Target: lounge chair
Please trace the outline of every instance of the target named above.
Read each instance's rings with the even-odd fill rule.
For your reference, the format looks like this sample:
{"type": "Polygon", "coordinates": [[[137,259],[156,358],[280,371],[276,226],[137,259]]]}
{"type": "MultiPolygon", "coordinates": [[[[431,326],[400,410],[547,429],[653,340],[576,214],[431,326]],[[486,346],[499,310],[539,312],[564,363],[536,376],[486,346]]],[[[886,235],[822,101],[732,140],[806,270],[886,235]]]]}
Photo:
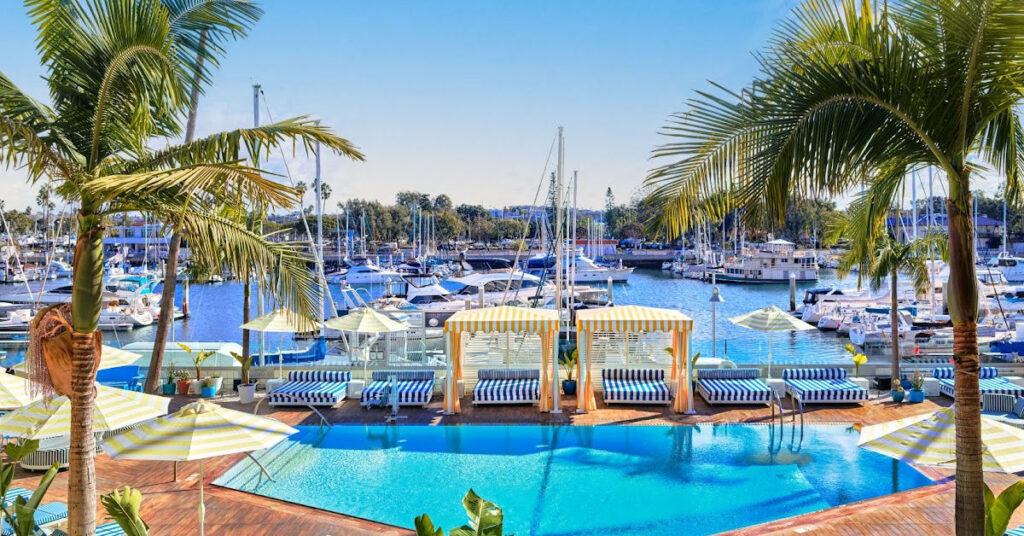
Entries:
{"type": "MultiPolygon", "coordinates": [[[[95,536],[123,536],[127,533],[115,522],[111,522],[96,527],[95,536]]],[[[67,533],[59,529],[57,529],[50,533],[50,536],[68,536],[67,533]]]]}
{"type": "Polygon", "coordinates": [[[347,371],[317,370],[319,371],[292,371],[288,373],[288,381],[275,388],[267,395],[268,403],[274,406],[307,405],[316,406],[336,406],[346,399],[348,384],[351,378],[351,373],[347,371]]]}
{"type": "Polygon", "coordinates": [[[362,390],[361,405],[365,407],[387,405],[382,403],[387,396],[395,396],[390,392],[391,386],[391,377],[395,375],[398,400],[399,406],[426,406],[430,401],[433,395],[434,379],[434,370],[380,370],[371,372],[371,382],[362,390]]]}
{"type": "MultiPolygon", "coordinates": [[[[35,523],[37,527],[44,527],[67,519],[68,515],[67,507],[64,503],[55,502],[39,505],[34,512],[35,523]]],[[[14,530],[4,519],[0,524],[0,536],[10,536],[14,535],[14,530]]]]}
{"type": "Polygon", "coordinates": [[[982,414],[1009,425],[1024,429],[1024,397],[1015,397],[1011,395],[991,393],[982,394],[982,414]]]}
{"type": "Polygon", "coordinates": [[[19,497],[23,498],[27,500],[30,498],[34,491],[19,487],[14,487],[8,489],[3,501],[5,505],[12,503],[19,497]]]}
{"type": "Polygon", "coordinates": [[[1024,536],[1024,525],[1008,530],[1005,534],[1005,536],[1024,536]]]}
{"type": "Polygon", "coordinates": [[[531,404],[540,401],[540,371],[536,369],[480,369],[478,373],[478,381],[473,390],[473,404],[531,404]]]}
{"type": "Polygon", "coordinates": [[[697,374],[697,390],[704,399],[710,404],[771,404],[772,390],[760,377],[760,370],[755,368],[738,368],[736,369],[702,369],[697,374]]]}
{"type": "Polygon", "coordinates": [[[57,464],[59,469],[64,469],[68,467],[69,463],[70,440],[68,436],[49,438],[40,440],[38,449],[30,454],[22,458],[18,463],[21,468],[31,471],[47,471],[52,465],[57,464]]]}
{"type": "Polygon", "coordinates": [[[869,394],[867,390],[846,378],[846,369],[838,368],[815,368],[813,369],[784,369],[782,377],[785,382],[785,392],[795,400],[803,404],[816,403],[860,403],[869,400],[869,394]]]}
{"type": "Polygon", "coordinates": [[[602,379],[603,397],[606,404],[618,403],[631,404],[670,404],[672,400],[672,394],[670,388],[664,380],[664,370],[658,369],[602,369],[602,379]]]}
{"type": "MultiPolygon", "coordinates": [[[[982,395],[989,394],[1003,394],[1018,397],[1024,397],[1024,387],[1018,385],[1003,377],[999,377],[999,369],[995,367],[981,367],[979,374],[979,388],[982,395]]],[[[933,370],[933,375],[939,382],[939,389],[940,393],[955,399],[954,380],[954,367],[940,367],[933,370]]]]}

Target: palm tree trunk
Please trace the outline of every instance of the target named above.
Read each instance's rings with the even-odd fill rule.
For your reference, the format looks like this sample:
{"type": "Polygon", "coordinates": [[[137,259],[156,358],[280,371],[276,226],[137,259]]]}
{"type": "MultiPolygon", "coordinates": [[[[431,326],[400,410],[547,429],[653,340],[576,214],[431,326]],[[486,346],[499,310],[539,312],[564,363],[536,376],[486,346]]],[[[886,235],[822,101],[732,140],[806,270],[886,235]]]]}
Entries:
{"type": "MultiPolygon", "coordinates": [[[[161,297],[160,310],[151,358],[144,389],[147,392],[156,393],[158,390],[168,332],[174,321],[173,315],[174,299],[177,282],[177,269],[182,235],[180,223],[174,227],[168,246],[167,261],[165,267],[163,290],[161,297]]],[[[207,36],[207,30],[203,30],[200,35],[199,52],[190,98],[190,106],[186,129],[185,143],[193,142],[204,57],[203,53],[207,36]]]]}
{"type": "Polygon", "coordinates": [[[982,468],[982,456],[979,375],[980,365],[977,338],[978,289],[974,263],[972,201],[969,186],[969,171],[964,170],[957,176],[950,175],[950,197],[948,204],[950,267],[947,302],[953,324],[955,380],[956,470],[955,523],[957,536],[974,536],[985,532],[984,517],[984,484],[982,468]]]}
{"type": "Polygon", "coordinates": [[[898,272],[895,269],[890,275],[890,287],[891,303],[890,307],[891,327],[892,357],[892,363],[891,374],[893,387],[901,380],[900,371],[900,356],[898,314],[897,309],[898,305],[897,294],[897,284],[898,272]]]}
{"type": "MultiPolygon", "coordinates": [[[[251,315],[251,278],[246,277],[243,289],[243,324],[249,323],[251,315]]],[[[242,352],[243,358],[248,358],[251,354],[250,330],[242,329],[242,352]]]]}
{"type": "Polygon", "coordinates": [[[96,523],[95,440],[93,433],[93,411],[97,357],[97,329],[102,304],[103,278],[103,254],[102,243],[103,231],[99,216],[92,214],[91,205],[84,200],[79,217],[79,233],[75,251],[72,301],[73,339],[71,381],[71,420],[68,483],[69,529],[70,536],[94,536],[96,523]]]}

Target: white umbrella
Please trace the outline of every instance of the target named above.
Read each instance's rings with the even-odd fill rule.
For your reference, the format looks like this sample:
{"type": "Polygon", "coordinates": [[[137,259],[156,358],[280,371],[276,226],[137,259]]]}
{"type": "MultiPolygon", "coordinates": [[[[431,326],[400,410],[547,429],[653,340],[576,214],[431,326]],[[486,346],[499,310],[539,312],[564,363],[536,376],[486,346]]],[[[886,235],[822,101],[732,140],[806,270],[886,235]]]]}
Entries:
{"type": "Polygon", "coordinates": [[[113,458],[141,460],[187,461],[198,460],[200,495],[199,513],[200,535],[204,534],[205,509],[202,459],[269,448],[298,431],[276,420],[228,409],[207,401],[201,400],[182,407],[178,412],[155,419],[136,428],[111,437],[100,443],[103,450],[113,458]]]}
{"type": "MultiPolygon", "coordinates": [[[[731,318],[731,322],[739,326],[768,333],[779,331],[810,330],[816,328],[771,304],[764,308],[731,318]]],[[[771,339],[768,337],[768,377],[771,377],[772,354],[771,349],[771,339]]]]}
{"type": "MultiPolygon", "coordinates": [[[[296,312],[283,308],[278,308],[271,312],[241,325],[240,329],[271,333],[297,333],[315,330],[318,324],[310,319],[302,317],[296,312]]],[[[283,343],[279,338],[279,377],[283,372],[283,343]]],[[[265,350],[261,344],[260,350],[261,356],[265,350]]]]}

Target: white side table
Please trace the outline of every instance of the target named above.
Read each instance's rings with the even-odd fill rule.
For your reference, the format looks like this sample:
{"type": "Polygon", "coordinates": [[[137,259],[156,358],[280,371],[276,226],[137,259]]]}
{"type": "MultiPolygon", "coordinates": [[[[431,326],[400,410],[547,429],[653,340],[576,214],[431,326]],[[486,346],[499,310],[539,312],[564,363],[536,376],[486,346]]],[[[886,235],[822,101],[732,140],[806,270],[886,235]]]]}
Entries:
{"type": "Polygon", "coordinates": [[[940,396],[940,389],[939,391],[940,384],[938,379],[933,377],[925,377],[924,380],[924,384],[923,388],[925,392],[925,397],[935,397],[940,396]]]}
{"type": "Polygon", "coordinates": [[[770,378],[765,380],[769,387],[781,398],[785,398],[786,394],[786,389],[785,391],[786,384],[785,380],[777,378],[770,378]]]}
{"type": "Polygon", "coordinates": [[[348,398],[361,398],[362,393],[365,387],[365,380],[359,379],[353,379],[348,382],[347,390],[347,394],[346,392],[348,398]]]}
{"type": "Polygon", "coordinates": [[[870,380],[866,378],[860,377],[850,377],[850,381],[856,384],[866,391],[870,393],[870,380]]]}
{"type": "Polygon", "coordinates": [[[268,379],[265,384],[265,388],[268,393],[272,391],[279,386],[287,382],[283,379],[268,379]]]}

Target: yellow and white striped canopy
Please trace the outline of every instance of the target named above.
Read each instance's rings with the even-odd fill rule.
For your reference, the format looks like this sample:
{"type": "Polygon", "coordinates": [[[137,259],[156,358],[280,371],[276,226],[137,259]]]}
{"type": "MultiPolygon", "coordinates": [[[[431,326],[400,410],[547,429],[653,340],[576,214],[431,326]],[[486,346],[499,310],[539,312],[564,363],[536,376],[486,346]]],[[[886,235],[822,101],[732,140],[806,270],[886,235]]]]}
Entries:
{"type": "MultiPolygon", "coordinates": [[[[94,430],[98,432],[111,431],[140,423],[167,413],[170,399],[142,393],[104,386],[96,384],[97,391],[93,416],[94,430]]],[[[67,397],[61,396],[50,399],[41,399],[14,411],[0,418],[0,428],[5,435],[29,439],[39,439],[62,436],[70,433],[71,419],[71,403],[67,397]]]]}
{"type": "Polygon", "coordinates": [[[678,331],[687,332],[692,331],[693,320],[677,310],[631,305],[591,309],[577,310],[576,317],[578,331],[605,332],[663,332],[678,331]]]}
{"type": "MultiPolygon", "coordinates": [[[[135,365],[137,361],[143,355],[110,346],[103,345],[101,349],[101,356],[99,366],[100,370],[126,366],[135,365]]],[[[15,370],[23,372],[27,372],[27,366],[25,362],[15,366],[15,370]]]]}
{"type": "Polygon", "coordinates": [[[39,396],[33,396],[30,391],[30,381],[26,378],[4,373],[0,373],[0,409],[6,410],[18,408],[25,406],[40,398],[39,396]]]}
{"type": "Polygon", "coordinates": [[[504,306],[458,311],[446,320],[444,328],[445,332],[515,332],[536,333],[548,331],[556,331],[558,327],[558,313],[554,310],[523,307],[504,306]]]}
{"type": "Polygon", "coordinates": [[[207,401],[200,400],[182,407],[178,412],[153,420],[133,429],[111,437],[102,442],[101,447],[113,458],[149,460],[186,461],[269,448],[298,431],[276,420],[228,409],[207,401]]]}
{"type": "Polygon", "coordinates": [[[368,307],[361,307],[350,312],[344,316],[333,318],[324,322],[325,327],[348,332],[370,334],[406,331],[410,328],[406,323],[397,321],[368,307]]]}
{"type": "Polygon", "coordinates": [[[771,304],[764,308],[728,319],[736,325],[760,331],[787,331],[816,329],[816,328],[771,304]]]}
{"type": "Polygon", "coordinates": [[[310,319],[303,318],[297,313],[288,309],[280,308],[258,318],[252,320],[240,326],[243,329],[262,332],[287,333],[292,333],[310,331],[316,329],[317,323],[310,319]]]}
{"type": "MultiPolygon", "coordinates": [[[[915,464],[942,467],[955,467],[956,446],[955,410],[951,407],[932,413],[865,427],[861,432],[859,446],[895,459],[915,464]]],[[[987,471],[1012,473],[1024,471],[1024,429],[1019,429],[982,415],[983,470],[987,471]]]]}

